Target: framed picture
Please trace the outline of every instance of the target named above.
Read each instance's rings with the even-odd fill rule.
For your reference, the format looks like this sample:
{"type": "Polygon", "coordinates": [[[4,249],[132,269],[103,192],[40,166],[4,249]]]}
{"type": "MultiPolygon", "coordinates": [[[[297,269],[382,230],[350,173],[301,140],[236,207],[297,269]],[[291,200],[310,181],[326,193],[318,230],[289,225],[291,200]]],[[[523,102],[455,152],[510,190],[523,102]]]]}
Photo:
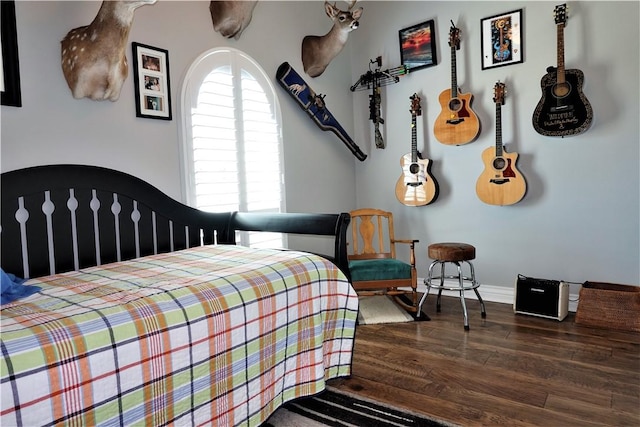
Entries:
{"type": "Polygon", "coordinates": [[[436,37],[434,27],[434,20],[430,20],[399,31],[399,36],[401,60],[401,64],[406,66],[409,71],[413,71],[432,66],[437,65],[436,37]]]}
{"type": "Polygon", "coordinates": [[[2,53],[1,58],[0,67],[2,71],[0,78],[1,104],[7,106],[22,107],[19,68],[18,51],[16,27],[15,2],[3,0],[0,4],[1,31],[0,40],[2,53]]]}
{"type": "Polygon", "coordinates": [[[138,117],[167,120],[172,120],[168,51],[166,50],[134,42],[132,41],[135,94],[136,104],[136,116],[138,117]]]}
{"type": "Polygon", "coordinates": [[[481,36],[482,70],[495,67],[510,65],[523,62],[523,52],[522,9],[481,19],[481,36]]]}

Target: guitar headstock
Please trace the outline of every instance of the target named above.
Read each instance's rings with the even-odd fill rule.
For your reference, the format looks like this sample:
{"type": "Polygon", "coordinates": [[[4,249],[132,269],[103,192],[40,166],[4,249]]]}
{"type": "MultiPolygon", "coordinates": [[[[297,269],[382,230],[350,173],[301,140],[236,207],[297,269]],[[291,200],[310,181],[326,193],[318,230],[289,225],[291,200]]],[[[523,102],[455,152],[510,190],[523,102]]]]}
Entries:
{"type": "Polygon", "coordinates": [[[459,28],[457,28],[453,22],[453,20],[451,23],[452,25],[450,29],[449,40],[449,46],[458,50],[460,49],[460,36],[461,32],[459,28]]]}
{"type": "Polygon", "coordinates": [[[411,103],[411,110],[412,115],[419,116],[421,115],[420,97],[415,92],[411,97],[410,95],[411,103]]]}
{"type": "Polygon", "coordinates": [[[504,102],[506,94],[506,85],[499,81],[495,83],[494,90],[494,97],[493,99],[496,104],[504,105],[504,102]]]}
{"type": "Polygon", "coordinates": [[[568,14],[568,7],[566,4],[562,4],[555,7],[554,12],[555,24],[558,25],[565,25],[567,20],[568,14]]]}

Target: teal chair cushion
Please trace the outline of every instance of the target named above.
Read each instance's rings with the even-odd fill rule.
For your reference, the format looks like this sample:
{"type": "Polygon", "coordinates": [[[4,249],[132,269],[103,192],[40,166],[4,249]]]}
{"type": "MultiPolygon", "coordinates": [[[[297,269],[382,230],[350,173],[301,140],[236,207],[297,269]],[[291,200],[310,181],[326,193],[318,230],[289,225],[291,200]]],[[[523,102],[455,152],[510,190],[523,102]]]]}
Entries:
{"type": "Polygon", "coordinates": [[[362,281],[398,279],[411,278],[411,268],[410,264],[394,259],[372,259],[370,260],[353,260],[349,261],[349,266],[352,282],[362,281]]]}

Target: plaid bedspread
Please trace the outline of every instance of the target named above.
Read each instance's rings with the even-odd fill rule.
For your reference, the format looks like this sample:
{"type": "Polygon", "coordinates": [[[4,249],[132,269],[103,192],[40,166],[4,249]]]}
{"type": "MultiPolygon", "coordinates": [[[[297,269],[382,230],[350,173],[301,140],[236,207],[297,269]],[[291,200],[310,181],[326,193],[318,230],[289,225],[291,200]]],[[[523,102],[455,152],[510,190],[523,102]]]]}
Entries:
{"type": "Polygon", "coordinates": [[[349,375],[358,303],[355,292],[343,274],[324,258],[300,252],[254,249],[237,246],[206,246],[30,280],[26,283],[41,286],[43,292],[1,307],[1,426],[71,425],[76,426],[113,425],[171,425],[258,426],[284,402],[321,391],[327,379],[349,375]]]}

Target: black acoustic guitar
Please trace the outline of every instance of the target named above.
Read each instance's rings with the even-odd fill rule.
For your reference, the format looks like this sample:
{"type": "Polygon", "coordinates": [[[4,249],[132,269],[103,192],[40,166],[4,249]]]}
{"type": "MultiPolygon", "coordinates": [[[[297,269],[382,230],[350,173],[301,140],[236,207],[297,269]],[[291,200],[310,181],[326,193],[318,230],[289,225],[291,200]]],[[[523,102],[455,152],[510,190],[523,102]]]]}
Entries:
{"type": "Polygon", "coordinates": [[[547,68],[547,73],[541,80],[542,97],[533,113],[533,127],[539,134],[547,136],[558,136],[563,137],[583,133],[590,127],[593,116],[591,105],[583,93],[582,88],[584,80],[584,75],[582,71],[577,69],[571,69],[565,70],[564,57],[564,29],[568,16],[566,4],[555,6],[554,14],[557,31],[557,68],[553,67],[547,68]]]}

